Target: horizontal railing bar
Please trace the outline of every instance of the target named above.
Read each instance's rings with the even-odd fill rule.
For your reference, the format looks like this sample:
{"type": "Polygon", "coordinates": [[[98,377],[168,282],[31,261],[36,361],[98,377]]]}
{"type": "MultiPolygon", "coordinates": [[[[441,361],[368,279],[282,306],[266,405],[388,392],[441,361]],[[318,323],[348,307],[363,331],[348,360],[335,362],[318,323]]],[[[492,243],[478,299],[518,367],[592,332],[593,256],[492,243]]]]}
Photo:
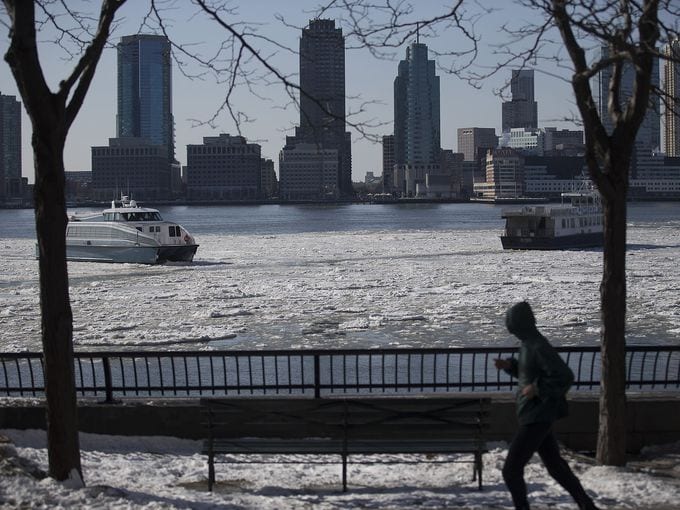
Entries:
{"type": "MultiPolygon", "coordinates": [[[[515,356],[519,346],[427,348],[273,350],[219,351],[117,351],[75,352],[74,357],[78,395],[104,395],[108,401],[121,396],[191,396],[228,393],[235,394],[260,394],[311,393],[315,395],[351,393],[412,393],[422,391],[506,391],[516,388],[516,381],[492,367],[492,357],[515,356]]],[[[631,390],[642,389],[680,389],[680,345],[649,346],[629,345],[626,349],[627,388],[631,390]]],[[[44,393],[42,352],[0,353],[0,395],[15,396],[33,396],[44,393]]],[[[596,346],[562,346],[557,348],[573,369],[576,379],[573,386],[575,390],[590,391],[599,389],[600,363],[600,348],[596,346]]]]}

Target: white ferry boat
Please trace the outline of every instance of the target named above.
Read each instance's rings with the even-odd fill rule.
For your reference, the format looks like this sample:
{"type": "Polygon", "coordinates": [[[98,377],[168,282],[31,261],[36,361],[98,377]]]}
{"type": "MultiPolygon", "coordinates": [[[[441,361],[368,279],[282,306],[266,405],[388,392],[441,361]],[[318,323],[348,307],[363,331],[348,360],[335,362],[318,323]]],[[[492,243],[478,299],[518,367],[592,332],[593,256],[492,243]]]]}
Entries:
{"type": "Polygon", "coordinates": [[[158,210],[138,206],[136,202],[123,195],[119,206],[113,200],[110,209],[106,209],[99,215],[81,218],[74,216],[69,218],[66,235],[67,260],[154,264],[169,261],[192,261],[198,247],[192,235],[180,225],[163,220],[158,210]]]}
{"type": "Polygon", "coordinates": [[[505,231],[501,238],[503,249],[531,249],[538,250],[571,249],[598,247],[603,246],[603,220],[600,196],[596,190],[584,188],[576,191],[562,193],[562,204],[538,206],[525,206],[517,210],[504,210],[501,217],[506,220],[505,231]]]}

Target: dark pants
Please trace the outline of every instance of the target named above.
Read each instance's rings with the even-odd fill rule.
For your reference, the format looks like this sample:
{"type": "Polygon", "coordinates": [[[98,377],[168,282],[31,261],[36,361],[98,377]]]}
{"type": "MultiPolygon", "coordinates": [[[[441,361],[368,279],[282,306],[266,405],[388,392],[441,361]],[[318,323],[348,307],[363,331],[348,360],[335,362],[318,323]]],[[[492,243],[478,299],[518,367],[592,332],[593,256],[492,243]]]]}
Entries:
{"type": "Polygon", "coordinates": [[[510,446],[502,473],[506,484],[511,494],[516,510],[529,510],[526,485],[524,479],[524,469],[534,453],[538,453],[549,474],[569,493],[578,504],[580,509],[595,509],[594,503],[584,490],[581,484],[570,468],[565,460],[561,457],[558,444],[553,434],[551,423],[535,423],[527,425],[521,425],[516,436],[510,446]]]}

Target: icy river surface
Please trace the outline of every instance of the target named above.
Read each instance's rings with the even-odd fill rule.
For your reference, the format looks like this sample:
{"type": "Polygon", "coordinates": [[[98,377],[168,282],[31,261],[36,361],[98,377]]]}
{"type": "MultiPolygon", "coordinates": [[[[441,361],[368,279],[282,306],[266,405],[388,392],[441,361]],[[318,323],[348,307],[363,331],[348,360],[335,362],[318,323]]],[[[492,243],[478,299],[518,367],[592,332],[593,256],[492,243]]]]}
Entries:
{"type": "MultiPolygon", "coordinates": [[[[499,238],[502,229],[501,208],[480,204],[400,205],[175,207],[160,207],[162,215],[187,227],[201,244],[193,264],[140,265],[70,262],[68,268],[76,350],[333,348],[356,347],[434,347],[515,344],[503,326],[504,309],[517,300],[526,299],[535,307],[539,328],[557,345],[596,345],[600,340],[599,288],[602,271],[602,251],[503,251],[499,238]]],[[[677,344],[680,340],[680,203],[631,203],[629,207],[627,264],[628,274],[627,341],[631,344],[677,344]]],[[[41,351],[38,280],[33,213],[29,210],[0,210],[0,351],[41,351]]]]}

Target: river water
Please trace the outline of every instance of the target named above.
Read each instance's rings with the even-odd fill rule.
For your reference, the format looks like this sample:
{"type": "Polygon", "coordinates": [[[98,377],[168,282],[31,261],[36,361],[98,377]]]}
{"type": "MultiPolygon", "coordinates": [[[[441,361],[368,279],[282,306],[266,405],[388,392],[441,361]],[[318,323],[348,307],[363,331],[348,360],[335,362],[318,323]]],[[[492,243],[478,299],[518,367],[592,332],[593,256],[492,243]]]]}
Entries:
{"type": "MultiPolygon", "coordinates": [[[[540,329],[557,345],[596,345],[600,337],[599,286],[602,270],[602,250],[541,252],[502,250],[499,238],[503,226],[500,207],[482,204],[412,204],[356,205],[333,206],[180,206],[159,208],[164,217],[181,223],[196,237],[200,247],[193,263],[154,266],[69,262],[70,293],[74,317],[74,342],[76,350],[159,349],[225,349],[383,347],[407,346],[514,345],[503,324],[504,309],[518,299],[528,299],[534,307],[540,329]]],[[[627,341],[632,344],[677,344],[680,339],[680,203],[630,203],[628,223],[628,284],[627,341]]],[[[0,351],[40,350],[39,295],[33,214],[31,210],[0,210],[0,351]]],[[[98,211],[80,209],[78,215],[98,211]]]]}

